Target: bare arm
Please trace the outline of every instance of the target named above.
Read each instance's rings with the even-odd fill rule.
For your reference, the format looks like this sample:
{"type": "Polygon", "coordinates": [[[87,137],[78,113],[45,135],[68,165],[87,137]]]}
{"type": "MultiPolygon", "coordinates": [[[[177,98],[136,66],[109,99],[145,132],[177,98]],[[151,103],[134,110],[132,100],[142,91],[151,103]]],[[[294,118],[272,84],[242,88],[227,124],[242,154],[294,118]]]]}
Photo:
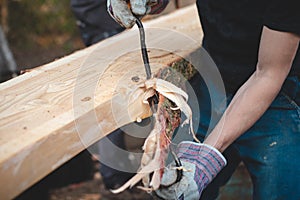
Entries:
{"type": "Polygon", "coordinates": [[[248,80],[243,85],[236,94],[220,120],[216,126],[204,142],[205,143],[215,147],[222,152],[236,139],[252,126],[264,113],[277,95],[281,88],[283,83],[289,72],[299,44],[299,36],[290,33],[275,31],[264,26],[262,34],[259,51],[258,61],[256,70],[248,80]]]}

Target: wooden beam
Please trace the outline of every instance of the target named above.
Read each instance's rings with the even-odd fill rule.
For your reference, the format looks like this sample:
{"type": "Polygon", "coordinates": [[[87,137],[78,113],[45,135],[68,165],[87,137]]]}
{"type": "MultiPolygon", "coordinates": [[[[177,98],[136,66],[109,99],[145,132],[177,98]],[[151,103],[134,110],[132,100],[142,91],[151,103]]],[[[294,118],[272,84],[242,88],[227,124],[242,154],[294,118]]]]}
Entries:
{"type": "MultiPolygon", "coordinates": [[[[150,115],[149,108],[141,103],[141,99],[135,99],[134,93],[139,83],[145,79],[145,74],[141,57],[138,30],[134,28],[101,42],[95,45],[53,62],[35,69],[25,74],[0,85],[0,193],[1,199],[10,199],[16,196],[87,147],[119,127],[134,121],[138,118],[144,118],[150,115]]],[[[194,5],[145,23],[146,31],[146,42],[149,49],[150,62],[154,74],[160,67],[165,67],[199,47],[202,35],[195,5],[194,5]]]]}

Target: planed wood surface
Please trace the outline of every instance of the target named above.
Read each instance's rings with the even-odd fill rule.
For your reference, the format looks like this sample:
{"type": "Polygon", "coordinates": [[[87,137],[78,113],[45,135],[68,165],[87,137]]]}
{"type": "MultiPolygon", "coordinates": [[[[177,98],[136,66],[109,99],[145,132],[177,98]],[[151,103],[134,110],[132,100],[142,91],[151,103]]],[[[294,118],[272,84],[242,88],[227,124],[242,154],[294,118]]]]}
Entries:
{"type": "MultiPolygon", "coordinates": [[[[33,70],[25,74],[4,83],[0,85],[0,199],[11,199],[16,196],[87,147],[119,127],[134,121],[138,118],[144,118],[152,114],[147,106],[142,104],[136,94],[143,91],[137,90],[137,85],[145,79],[144,67],[141,58],[138,30],[136,27],[85,49],[33,70]]],[[[202,34],[195,4],[170,14],[145,23],[146,31],[146,41],[149,52],[151,66],[153,73],[195,50],[200,46],[202,34]]]]}

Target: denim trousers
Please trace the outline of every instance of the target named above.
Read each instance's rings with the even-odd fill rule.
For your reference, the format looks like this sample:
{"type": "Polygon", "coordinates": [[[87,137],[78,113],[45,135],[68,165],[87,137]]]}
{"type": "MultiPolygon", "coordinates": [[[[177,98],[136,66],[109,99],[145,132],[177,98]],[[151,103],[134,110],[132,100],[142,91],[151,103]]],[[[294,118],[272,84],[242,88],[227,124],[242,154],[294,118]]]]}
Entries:
{"type": "MultiPolygon", "coordinates": [[[[227,182],[241,161],[243,161],[251,177],[253,185],[253,199],[257,200],[290,199],[300,200],[300,82],[299,77],[294,76],[287,78],[280,92],[271,105],[263,115],[254,125],[227,148],[223,153],[228,162],[226,166],[208,186],[202,193],[201,199],[217,199],[219,188],[227,182]]],[[[197,137],[203,141],[207,133],[212,111],[211,108],[211,99],[203,80],[198,80],[191,83],[196,94],[200,109],[199,116],[199,127],[197,133],[197,137]]],[[[228,103],[232,100],[233,94],[226,94],[228,103]]],[[[239,197],[234,198],[239,200],[239,197]]]]}

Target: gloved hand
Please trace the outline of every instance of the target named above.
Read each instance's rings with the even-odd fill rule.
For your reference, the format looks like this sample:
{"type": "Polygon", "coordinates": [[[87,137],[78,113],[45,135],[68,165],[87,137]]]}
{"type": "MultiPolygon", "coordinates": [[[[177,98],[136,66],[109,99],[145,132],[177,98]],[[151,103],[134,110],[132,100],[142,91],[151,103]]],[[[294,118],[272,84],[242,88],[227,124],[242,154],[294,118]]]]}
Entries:
{"type": "Polygon", "coordinates": [[[221,170],[226,164],[226,160],[220,152],[216,149],[208,145],[191,142],[181,142],[177,148],[177,155],[180,160],[183,167],[183,172],[181,180],[179,182],[175,183],[177,177],[177,173],[175,169],[175,164],[170,164],[165,171],[162,179],[161,186],[158,190],[155,191],[155,195],[162,199],[169,200],[181,199],[190,200],[196,200],[200,199],[201,194],[203,190],[221,170]],[[173,184],[170,186],[168,185],[173,184]]]}
{"type": "Polygon", "coordinates": [[[114,20],[124,27],[127,28],[131,28],[135,23],[135,19],[134,15],[140,17],[141,17],[147,14],[157,14],[161,12],[167,5],[169,1],[170,0],[130,0],[130,5],[129,7],[127,3],[129,0],[107,0],[107,7],[108,11],[114,20]]]}

